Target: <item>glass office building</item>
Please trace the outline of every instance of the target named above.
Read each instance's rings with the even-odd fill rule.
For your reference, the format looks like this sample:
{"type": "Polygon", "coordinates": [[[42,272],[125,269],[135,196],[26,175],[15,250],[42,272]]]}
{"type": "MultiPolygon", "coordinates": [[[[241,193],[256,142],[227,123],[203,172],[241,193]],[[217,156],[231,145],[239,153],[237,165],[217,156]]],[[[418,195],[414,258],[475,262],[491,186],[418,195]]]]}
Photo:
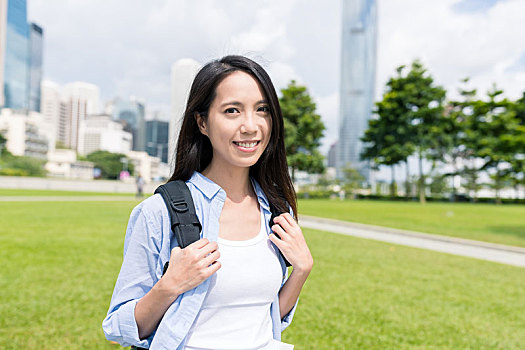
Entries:
{"type": "Polygon", "coordinates": [[[376,58],[377,14],[377,5],[376,0],[343,0],[342,50],[341,65],[339,138],[337,148],[337,171],[339,178],[343,174],[342,169],[349,166],[357,168],[366,179],[370,180],[370,170],[368,164],[360,161],[359,156],[362,149],[362,144],[360,140],[368,126],[368,121],[371,117],[373,106],[375,84],[376,58]]]}
{"type": "Polygon", "coordinates": [[[160,158],[163,163],[168,163],[168,148],[169,126],[169,122],[165,121],[155,120],[146,121],[146,151],[150,156],[154,156],[160,158]]]}
{"type": "Polygon", "coordinates": [[[146,132],[145,121],[145,104],[142,102],[134,98],[130,98],[129,100],[116,99],[113,103],[113,119],[123,121],[125,124],[125,130],[131,132],[133,136],[133,144],[132,149],[135,151],[145,151],[145,136],[146,132]]]}
{"type": "Polygon", "coordinates": [[[34,23],[31,23],[29,27],[29,80],[28,82],[29,86],[29,109],[33,111],[40,112],[41,96],[42,65],[43,45],[43,32],[42,28],[34,23]]]}
{"type": "Polygon", "coordinates": [[[4,81],[2,82],[4,87],[4,107],[17,110],[28,109],[29,105],[28,99],[29,97],[29,69],[28,65],[29,33],[29,27],[27,21],[27,5],[26,0],[7,0],[7,12],[4,59],[4,81]]]}

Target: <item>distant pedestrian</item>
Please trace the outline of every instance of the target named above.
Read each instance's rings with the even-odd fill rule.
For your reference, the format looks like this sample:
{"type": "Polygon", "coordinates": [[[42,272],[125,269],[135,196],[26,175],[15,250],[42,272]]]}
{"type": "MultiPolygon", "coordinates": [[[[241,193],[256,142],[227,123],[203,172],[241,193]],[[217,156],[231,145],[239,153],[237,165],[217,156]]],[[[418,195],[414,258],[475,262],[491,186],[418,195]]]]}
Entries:
{"type": "Polygon", "coordinates": [[[139,197],[143,197],[143,189],[145,182],[143,178],[142,178],[140,174],[139,173],[136,179],[137,192],[136,195],[137,199],[139,197]]]}

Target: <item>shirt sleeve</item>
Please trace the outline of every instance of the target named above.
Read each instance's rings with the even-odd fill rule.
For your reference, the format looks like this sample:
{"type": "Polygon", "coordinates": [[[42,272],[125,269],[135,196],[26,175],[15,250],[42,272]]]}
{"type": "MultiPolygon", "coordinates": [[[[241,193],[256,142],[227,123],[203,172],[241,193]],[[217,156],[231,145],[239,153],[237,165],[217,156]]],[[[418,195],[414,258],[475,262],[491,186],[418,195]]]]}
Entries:
{"type": "MultiPolygon", "coordinates": [[[[281,332],[285,330],[291,323],[296,309],[300,298],[300,296],[299,296],[295,304],[292,308],[281,320],[281,332]]],[[[295,219],[295,215],[294,214],[291,206],[290,205],[288,206],[290,215],[295,219]]],[[[282,285],[284,285],[284,284],[288,278],[288,274],[287,276],[288,269],[286,269],[286,275],[282,285]]]]}
{"type": "Polygon", "coordinates": [[[133,210],[128,223],[124,244],[124,256],[122,266],[116,283],[107,315],[103,321],[102,325],[106,338],[111,341],[115,341],[124,346],[133,345],[148,348],[154,336],[155,331],[146,339],[140,340],[134,313],[135,306],[139,299],[147,293],[158,280],[157,269],[160,248],[161,230],[160,225],[155,225],[140,204],[133,210]]]}

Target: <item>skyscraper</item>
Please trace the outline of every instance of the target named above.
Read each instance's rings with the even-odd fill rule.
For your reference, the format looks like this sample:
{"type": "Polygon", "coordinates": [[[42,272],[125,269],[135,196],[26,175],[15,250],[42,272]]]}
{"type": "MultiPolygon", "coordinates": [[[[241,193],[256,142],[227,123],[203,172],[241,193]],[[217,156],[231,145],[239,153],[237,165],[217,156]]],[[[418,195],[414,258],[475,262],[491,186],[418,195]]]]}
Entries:
{"type": "Polygon", "coordinates": [[[342,170],[349,165],[358,169],[368,181],[370,176],[369,166],[365,162],[361,162],[359,158],[362,147],[360,139],[364,134],[372,113],[375,83],[376,59],[377,13],[376,0],[343,0],[342,50],[341,65],[339,137],[337,149],[337,164],[338,176],[342,176],[342,170]]]}
{"type": "Polygon", "coordinates": [[[33,111],[40,112],[41,94],[42,68],[43,44],[43,31],[41,27],[34,23],[31,23],[29,27],[29,48],[28,52],[29,64],[29,109],[33,111]]]}
{"type": "Polygon", "coordinates": [[[0,0],[0,109],[5,105],[4,88],[5,54],[6,31],[7,29],[7,0],[0,0]]]}
{"type": "Polygon", "coordinates": [[[174,167],[174,158],[176,151],[178,136],[182,123],[183,114],[185,110],[190,88],[194,78],[201,66],[199,63],[192,59],[181,59],[174,63],[171,68],[171,113],[169,125],[169,146],[168,161],[171,166],[172,171],[174,167]]]}
{"type": "Polygon", "coordinates": [[[65,136],[65,146],[69,147],[76,150],[78,146],[78,134],[80,122],[85,119],[87,114],[99,114],[99,108],[100,92],[98,86],[84,82],[74,82],[65,85],[63,91],[63,97],[66,108],[67,123],[65,136]]]}
{"type": "Polygon", "coordinates": [[[113,119],[124,122],[125,124],[125,130],[132,133],[133,137],[133,144],[132,149],[135,151],[146,151],[145,140],[146,131],[145,120],[145,103],[133,96],[126,100],[117,98],[116,98],[109,103],[110,105],[106,107],[106,112],[112,115],[113,119]]]}
{"type": "Polygon", "coordinates": [[[5,37],[0,40],[0,42],[5,40],[4,51],[0,54],[3,58],[3,79],[0,83],[3,85],[3,107],[20,110],[24,109],[28,109],[29,85],[28,53],[29,45],[29,27],[27,21],[27,7],[26,0],[7,0],[5,5],[5,0],[2,7],[6,9],[5,24],[0,23],[0,35],[5,37]]]}
{"type": "Polygon", "coordinates": [[[24,111],[31,110],[40,111],[40,85],[42,77],[43,31],[41,27],[33,23],[27,24],[27,0],[0,0],[0,107],[4,107],[24,111]]]}
{"type": "Polygon", "coordinates": [[[168,163],[168,146],[169,122],[165,121],[155,120],[147,120],[146,123],[146,151],[150,156],[154,156],[160,158],[163,163],[168,163]]]}

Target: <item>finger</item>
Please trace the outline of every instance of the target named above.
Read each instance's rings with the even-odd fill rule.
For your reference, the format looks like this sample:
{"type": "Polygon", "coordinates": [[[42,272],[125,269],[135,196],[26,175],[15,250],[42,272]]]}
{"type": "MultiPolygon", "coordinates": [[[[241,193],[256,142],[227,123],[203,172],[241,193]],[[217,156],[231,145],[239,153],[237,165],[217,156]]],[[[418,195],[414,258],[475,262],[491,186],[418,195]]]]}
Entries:
{"type": "Polygon", "coordinates": [[[220,256],[220,252],[217,250],[216,250],[204,258],[203,259],[203,264],[204,266],[208,266],[215,262],[220,256]]]}
{"type": "Polygon", "coordinates": [[[283,229],[280,225],[274,225],[273,227],[272,225],[272,230],[281,240],[285,240],[288,236],[288,233],[284,230],[283,229]]]}
{"type": "Polygon", "coordinates": [[[283,242],[280,238],[278,238],[275,234],[271,233],[268,237],[272,242],[273,243],[280,249],[283,242]]]}
{"type": "Polygon", "coordinates": [[[214,273],[219,269],[220,269],[222,265],[221,265],[220,261],[217,261],[215,262],[206,268],[206,274],[208,277],[212,275],[214,273]]]}
{"type": "Polygon", "coordinates": [[[291,226],[296,226],[297,224],[296,220],[293,217],[290,213],[283,213],[282,215],[287,221],[291,226]]]}
{"type": "Polygon", "coordinates": [[[179,253],[181,250],[182,249],[178,246],[176,247],[174,247],[171,251],[171,255],[175,255],[179,253]]]}
{"type": "Polygon", "coordinates": [[[275,222],[281,226],[286,232],[290,232],[293,228],[293,226],[288,222],[284,216],[284,215],[283,216],[282,214],[273,221],[275,222]]]}
{"type": "Polygon", "coordinates": [[[207,238],[202,238],[198,240],[187,246],[188,248],[190,247],[199,249],[203,247],[210,242],[209,241],[207,238]]]}
{"type": "Polygon", "coordinates": [[[203,258],[205,257],[214,251],[218,250],[218,246],[217,242],[210,242],[203,247],[199,249],[198,254],[199,258],[203,258]]]}

